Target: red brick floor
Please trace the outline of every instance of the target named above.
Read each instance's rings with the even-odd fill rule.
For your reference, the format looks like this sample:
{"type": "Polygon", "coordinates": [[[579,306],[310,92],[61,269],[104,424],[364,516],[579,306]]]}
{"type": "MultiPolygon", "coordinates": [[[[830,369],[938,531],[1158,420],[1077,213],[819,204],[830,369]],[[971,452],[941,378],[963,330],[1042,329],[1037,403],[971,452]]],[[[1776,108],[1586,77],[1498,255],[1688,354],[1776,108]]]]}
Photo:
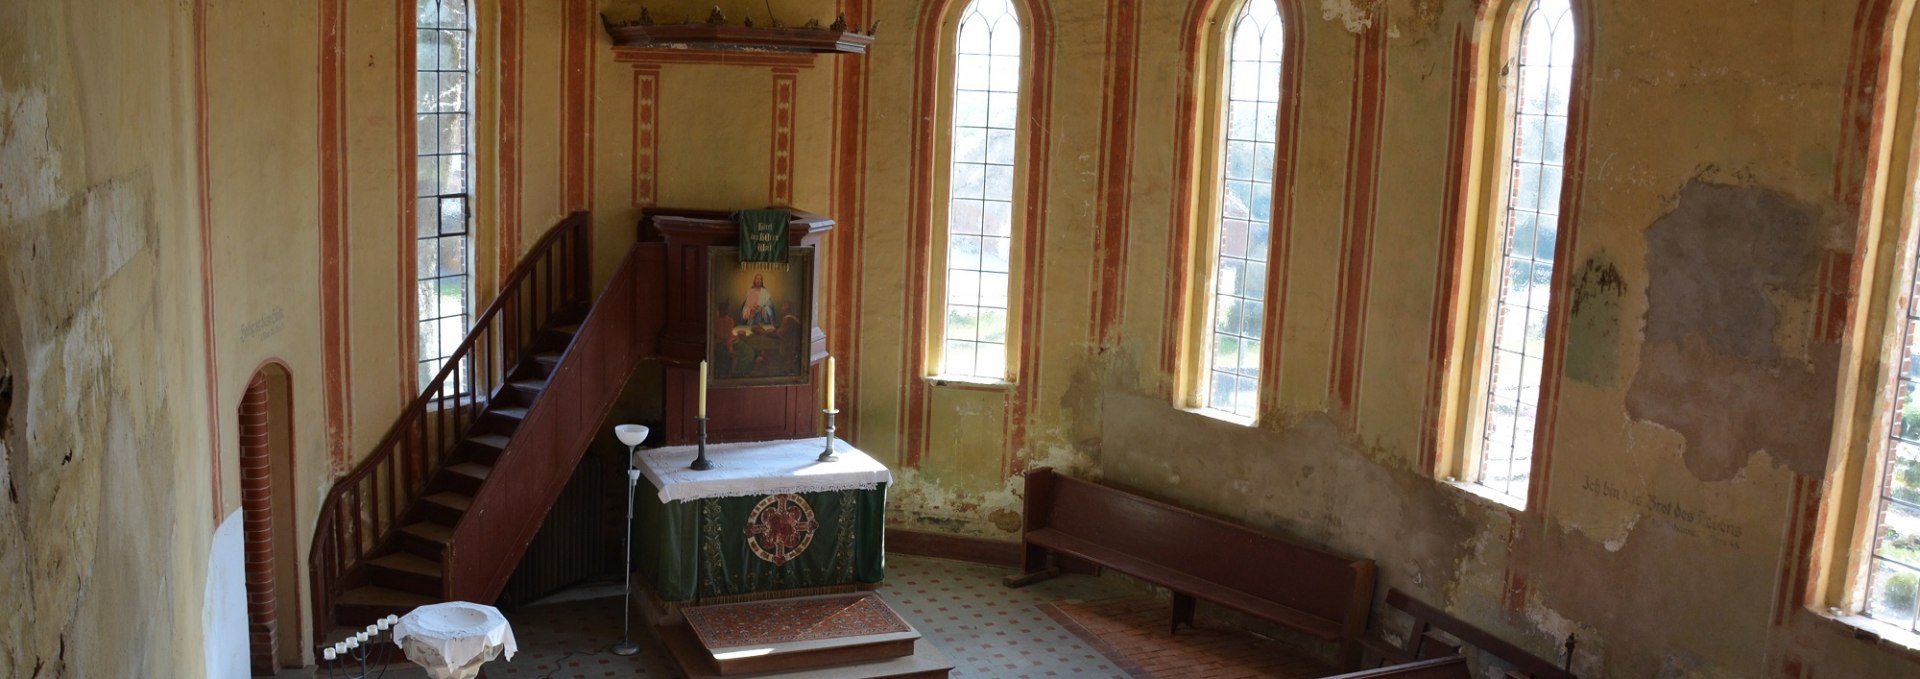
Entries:
{"type": "Polygon", "coordinates": [[[1195,628],[1182,627],[1177,636],[1168,634],[1170,603],[1150,597],[1127,597],[1080,603],[1059,602],[1044,605],[1058,612],[1056,619],[1071,630],[1089,637],[1088,641],[1132,675],[1160,679],[1202,677],[1210,679],[1253,678],[1306,678],[1327,676],[1339,673],[1325,662],[1287,645],[1201,616],[1195,628]]]}

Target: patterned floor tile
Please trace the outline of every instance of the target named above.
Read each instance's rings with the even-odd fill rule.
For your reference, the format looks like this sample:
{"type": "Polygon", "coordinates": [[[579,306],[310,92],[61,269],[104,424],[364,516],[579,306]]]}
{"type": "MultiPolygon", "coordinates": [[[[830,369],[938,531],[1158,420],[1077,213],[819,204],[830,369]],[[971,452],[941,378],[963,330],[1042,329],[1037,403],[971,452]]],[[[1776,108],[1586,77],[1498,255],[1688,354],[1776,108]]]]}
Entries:
{"type": "MultiPolygon", "coordinates": [[[[1102,648],[1099,638],[1075,631],[1072,617],[1064,625],[1053,605],[1131,598],[1139,602],[1145,590],[1125,579],[1067,575],[1019,589],[1006,588],[1000,580],[1013,571],[1001,567],[905,555],[888,555],[887,583],[878,591],[893,609],[956,664],[955,678],[1041,679],[1051,677],[1078,679],[1129,679],[1149,676],[1138,671],[1146,665],[1102,648]]],[[[632,658],[613,655],[608,649],[621,638],[621,598],[614,596],[531,606],[508,612],[520,649],[511,662],[501,659],[486,664],[484,676],[490,679],[666,678],[675,676],[658,644],[637,627],[634,634],[643,651],[632,658]]],[[[385,677],[399,679],[423,676],[417,669],[396,668],[385,677]]],[[[1167,604],[1158,602],[1162,625],[1167,604]]]]}

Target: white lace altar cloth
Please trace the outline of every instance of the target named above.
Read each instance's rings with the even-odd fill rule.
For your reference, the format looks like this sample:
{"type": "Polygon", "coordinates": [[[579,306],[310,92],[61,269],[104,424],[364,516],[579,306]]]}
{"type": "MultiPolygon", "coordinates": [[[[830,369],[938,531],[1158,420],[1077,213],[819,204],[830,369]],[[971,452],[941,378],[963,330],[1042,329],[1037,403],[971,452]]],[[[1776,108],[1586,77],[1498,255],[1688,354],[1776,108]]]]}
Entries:
{"type": "Polygon", "coordinates": [[[709,444],[706,455],[715,468],[697,472],[688,467],[697,456],[697,446],[678,446],[636,451],[635,462],[655,488],[662,503],[709,498],[755,496],[782,493],[805,493],[847,490],[869,490],[893,480],[889,469],[844,441],[834,439],[837,461],[820,463],[816,459],[825,448],[822,437],[762,442],[709,444]]]}
{"type": "Polygon", "coordinates": [[[418,607],[401,618],[392,629],[392,640],[407,653],[409,659],[425,668],[435,677],[471,677],[485,660],[495,657],[503,651],[509,661],[517,650],[517,645],[509,624],[502,614],[492,606],[457,601],[418,607]]]}

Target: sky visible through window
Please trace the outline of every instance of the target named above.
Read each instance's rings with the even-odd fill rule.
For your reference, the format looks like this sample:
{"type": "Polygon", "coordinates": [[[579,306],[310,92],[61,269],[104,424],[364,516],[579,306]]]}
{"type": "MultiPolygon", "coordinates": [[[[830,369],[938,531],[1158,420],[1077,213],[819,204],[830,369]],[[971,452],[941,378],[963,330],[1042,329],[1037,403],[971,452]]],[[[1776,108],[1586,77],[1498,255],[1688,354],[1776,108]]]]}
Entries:
{"type": "Polygon", "coordinates": [[[1227,45],[1228,61],[1222,143],[1218,237],[1210,292],[1202,406],[1246,417],[1257,415],[1273,200],[1273,188],[1282,60],[1284,49],[1282,20],[1274,0],[1247,0],[1236,15],[1227,45]]]}
{"type": "Polygon", "coordinates": [[[1575,28],[1567,0],[1540,0],[1530,5],[1522,25],[1514,78],[1509,79],[1512,112],[1508,184],[1497,242],[1500,261],[1496,274],[1496,301],[1491,308],[1493,332],[1477,482],[1507,496],[1525,497],[1530,475],[1557,236],[1569,95],[1575,48],[1575,28]]]}
{"type": "Polygon", "coordinates": [[[417,147],[416,266],[418,383],[423,386],[432,380],[466,336],[472,308],[471,247],[469,224],[471,165],[471,45],[467,0],[420,0],[417,4],[416,101],[417,147]]]}
{"type": "Polygon", "coordinates": [[[974,0],[963,12],[956,40],[951,168],[949,202],[945,308],[941,375],[999,380],[1007,378],[1010,276],[1013,241],[1013,208],[1021,68],[1022,26],[1009,0],[974,0]]]}

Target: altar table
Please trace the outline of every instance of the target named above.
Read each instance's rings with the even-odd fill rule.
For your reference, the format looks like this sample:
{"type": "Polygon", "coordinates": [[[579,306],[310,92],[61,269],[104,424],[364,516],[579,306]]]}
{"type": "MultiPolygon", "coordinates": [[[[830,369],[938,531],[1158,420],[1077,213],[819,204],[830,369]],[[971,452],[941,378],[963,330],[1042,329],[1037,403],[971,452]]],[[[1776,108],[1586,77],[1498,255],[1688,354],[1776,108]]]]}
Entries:
{"type": "Polygon", "coordinates": [[[825,445],[822,438],[708,445],[707,454],[716,467],[702,472],[687,469],[697,452],[695,445],[636,451],[635,463],[652,489],[642,485],[635,496],[634,558],[637,572],[660,600],[669,604],[719,600],[787,590],[806,590],[880,583],[884,574],[885,490],[892,479],[890,470],[844,441],[834,440],[838,460],[824,463],[815,460],[825,445]]]}

